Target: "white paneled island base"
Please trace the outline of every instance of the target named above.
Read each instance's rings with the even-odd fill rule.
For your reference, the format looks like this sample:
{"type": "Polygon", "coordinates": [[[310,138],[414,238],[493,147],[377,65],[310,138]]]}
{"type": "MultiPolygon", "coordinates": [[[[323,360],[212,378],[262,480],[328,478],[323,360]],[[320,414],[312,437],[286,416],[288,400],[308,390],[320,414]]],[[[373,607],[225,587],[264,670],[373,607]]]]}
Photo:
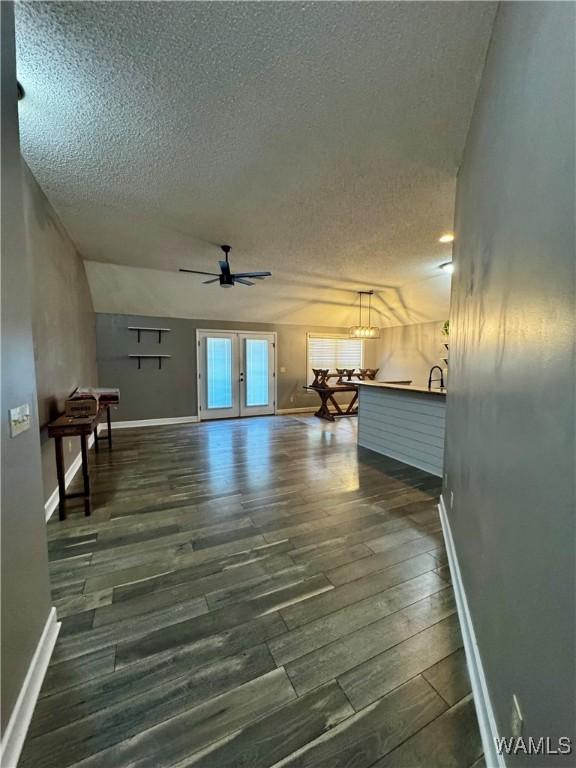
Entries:
{"type": "Polygon", "coordinates": [[[446,394],[444,390],[428,390],[416,387],[387,384],[382,382],[359,382],[358,445],[441,477],[443,470],[446,394]]]}

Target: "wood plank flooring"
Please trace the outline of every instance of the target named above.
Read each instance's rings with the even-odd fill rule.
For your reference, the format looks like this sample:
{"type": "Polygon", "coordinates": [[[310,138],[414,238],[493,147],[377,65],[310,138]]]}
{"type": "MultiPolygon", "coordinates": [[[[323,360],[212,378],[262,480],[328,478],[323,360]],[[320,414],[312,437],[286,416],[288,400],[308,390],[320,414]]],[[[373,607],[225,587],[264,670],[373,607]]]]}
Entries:
{"type": "Polygon", "coordinates": [[[94,515],[85,519],[79,506],[70,506],[68,521],[51,520],[47,529],[53,594],[62,628],[19,765],[23,768],[232,767],[389,768],[467,768],[479,762],[482,752],[436,506],[441,481],[426,473],[356,447],[353,419],[331,424],[309,417],[286,416],[115,431],[113,451],[91,452],[94,515]]]}

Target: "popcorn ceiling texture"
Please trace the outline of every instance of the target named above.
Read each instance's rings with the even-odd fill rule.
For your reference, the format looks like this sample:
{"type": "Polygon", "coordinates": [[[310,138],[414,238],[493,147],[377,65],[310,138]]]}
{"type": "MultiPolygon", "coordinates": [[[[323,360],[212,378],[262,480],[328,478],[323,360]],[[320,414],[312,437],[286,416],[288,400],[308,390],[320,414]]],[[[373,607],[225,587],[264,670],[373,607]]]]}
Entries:
{"type": "Polygon", "coordinates": [[[346,324],[355,320],[353,291],[374,287],[379,322],[390,325],[446,318],[450,281],[436,267],[450,257],[450,247],[437,244],[439,233],[452,228],[455,180],[495,13],[496,3],[406,2],[327,3],[265,2],[22,2],[17,5],[18,73],[27,95],[20,105],[21,137],[24,156],[85,260],[96,311],[213,318],[257,319],[266,322],[346,324]],[[251,288],[200,287],[201,277],[178,275],[177,266],[214,270],[221,242],[231,242],[233,263],[238,270],[271,268],[274,278],[251,288]]]}

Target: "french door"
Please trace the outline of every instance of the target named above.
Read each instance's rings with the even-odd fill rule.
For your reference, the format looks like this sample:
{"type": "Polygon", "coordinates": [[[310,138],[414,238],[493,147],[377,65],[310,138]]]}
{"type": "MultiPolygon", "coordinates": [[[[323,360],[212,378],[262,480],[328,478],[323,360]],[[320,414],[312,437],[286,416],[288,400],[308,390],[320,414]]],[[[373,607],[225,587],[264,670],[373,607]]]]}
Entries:
{"type": "Polygon", "coordinates": [[[276,350],[276,335],[272,333],[209,331],[197,331],[198,401],[200,420],[215,419],[274,414],[276,397],[276,374],[275,370],[276,350]]]}

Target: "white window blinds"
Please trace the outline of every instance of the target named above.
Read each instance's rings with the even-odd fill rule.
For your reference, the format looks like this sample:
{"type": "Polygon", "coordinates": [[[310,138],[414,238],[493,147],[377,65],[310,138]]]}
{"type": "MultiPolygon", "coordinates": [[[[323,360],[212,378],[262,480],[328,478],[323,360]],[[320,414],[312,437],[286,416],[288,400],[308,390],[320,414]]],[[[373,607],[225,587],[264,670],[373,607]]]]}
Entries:
{"type": "Polygon", "coordinates": [[[363,359],[364,343],[362,339],[355,339],[346,337],[324,336],[308,334],[308,372],[310,376],[313,368],[322,368],[334,371],[338,368],[363,368],[363,359]]]}

